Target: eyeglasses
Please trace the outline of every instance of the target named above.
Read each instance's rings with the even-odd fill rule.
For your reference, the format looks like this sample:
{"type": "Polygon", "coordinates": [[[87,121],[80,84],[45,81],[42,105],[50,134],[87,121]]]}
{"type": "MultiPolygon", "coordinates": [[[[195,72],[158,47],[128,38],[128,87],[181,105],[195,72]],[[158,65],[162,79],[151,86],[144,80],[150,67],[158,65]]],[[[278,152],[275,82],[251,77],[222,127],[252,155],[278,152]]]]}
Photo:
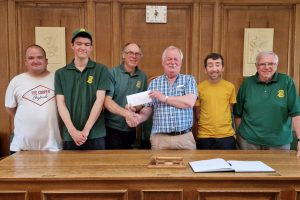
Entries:
{"type": "Polygon", "coordinates": [[[258,63],[258,66],[261,67],[267,67],[268,66],[273,67],[277,64],[275,63],[271,63],[273,62],[269,63],[258,63]]]}
{"type": "Polygon", "coordinates": [[[139,52],[126,51],[128,52],[123,52],[126,54],[130,56],[133,56],[140,57],[143,55],[139,52]]]}

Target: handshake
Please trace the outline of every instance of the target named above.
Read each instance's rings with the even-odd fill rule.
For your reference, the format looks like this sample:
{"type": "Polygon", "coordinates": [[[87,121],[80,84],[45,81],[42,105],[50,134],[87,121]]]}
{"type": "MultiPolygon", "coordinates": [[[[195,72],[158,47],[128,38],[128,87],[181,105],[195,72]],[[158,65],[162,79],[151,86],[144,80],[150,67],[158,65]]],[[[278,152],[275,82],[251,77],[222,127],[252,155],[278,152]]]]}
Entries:
{"type": "Polygon", "coordinates": [[[125,115],[124,117],[129,127],[134,127],[138,126],[141,122],[142,121],[141,116],[141,115],[136,112],[142,108],[140,107],[134,107],[130,105],[126,105],[125,108],[125,115]]]}

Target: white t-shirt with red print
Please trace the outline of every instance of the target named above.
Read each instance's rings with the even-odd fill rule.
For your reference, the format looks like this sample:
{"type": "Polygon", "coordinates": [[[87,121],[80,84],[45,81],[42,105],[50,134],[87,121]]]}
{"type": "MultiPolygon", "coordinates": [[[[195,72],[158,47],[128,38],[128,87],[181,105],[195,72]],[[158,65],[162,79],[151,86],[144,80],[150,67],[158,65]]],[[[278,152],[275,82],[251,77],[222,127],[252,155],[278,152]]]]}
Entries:
{"type": "Polygon", "coordinates": [[[5,106],[9,108],[17,108],[14,120],[14,135],[10,147],[10,151],[33,150],[43,150],[56,151],[62,149],[62,141],[59,128],[58,117],[54,88],[54,74],[50,73],[44,77],[33,77],[26,73],[22,73],[11,80],[7,89],[5,97],[5,106]]]}

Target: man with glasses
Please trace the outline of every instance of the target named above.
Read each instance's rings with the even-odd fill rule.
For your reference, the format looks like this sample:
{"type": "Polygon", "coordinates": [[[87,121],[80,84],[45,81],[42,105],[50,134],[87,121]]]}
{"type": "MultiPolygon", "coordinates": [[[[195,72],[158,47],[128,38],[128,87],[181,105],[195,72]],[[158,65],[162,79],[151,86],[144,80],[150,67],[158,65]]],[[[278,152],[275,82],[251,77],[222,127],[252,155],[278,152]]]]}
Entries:
{"type": "Polygon", "coordinates": [[[144,72],[140,70],[138,66],[140,62],[142,55],[142,51],[139,45],[132,43],[127,43],[124,47],[122,51],[122,58],[123,60],[121,64],[115,67],[110,70],[110,91],[106,94],[105,103],[105,108],[107,109],[105,113],[105,119],[107,135],[106,140],[107,149],[129,149],[133,148],[134,143],[136,139],[136,128],[130,127],[127,125],[126,121],[129,123],[135,121],[133,111],[137,112],[141,108],[134,107],[130,107],[130,109],[125,108],[127,104],[126,96],[129,95],[147,90],[147,78],[144,72]]]}
{"type": "Polygon", "coordinates": [[[293,123],[298,139],[298,151],[297,156],[300,156],[300,144],[299,140],[300,136],[300,108],[299,97],[293,80],[289,76],[277,72],[278,60],[278,56],[273,52],[260,52],[256,58],[256,64],[257,73],[254,75],[245,79],[240,88],[237,97],[237,103],[234,107],[234,111],[236,127],[238,131],[238,143],[241,149],[255,150],[260,149],[282,149],[289,150],[293,138],[292,131],[292,123],[293,123]]]}

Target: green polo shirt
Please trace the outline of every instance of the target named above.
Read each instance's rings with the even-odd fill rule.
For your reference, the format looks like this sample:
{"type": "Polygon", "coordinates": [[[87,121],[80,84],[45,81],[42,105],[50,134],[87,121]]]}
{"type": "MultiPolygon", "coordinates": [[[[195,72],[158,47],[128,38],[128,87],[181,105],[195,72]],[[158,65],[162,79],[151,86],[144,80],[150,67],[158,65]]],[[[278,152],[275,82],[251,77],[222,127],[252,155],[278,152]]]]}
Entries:
{"type": "MultiPolygon", "coordinates": [[[[107,95],[111,96],[114,101],[120,106],[124,108],[127,103],[126,96],[137,93],[147,90],[147,78],[144,72],[142,72],[137,66],[133,76],[125,70],[123,63],[109,70],[110,74],[110,87],[109,91],[107,95]]],[[[136,129],[128,126],[124,118],[118,115],[113,114],[106,110],[105,113],[105,118],[106,126],[123,131],[132,131],[136,129]]]]}
{"type": "MultiPolygon", "coordinates": [[[[74,60],[69,64],[62,68],[57,70],[55,74],[55,93],[58,94],[64,95],[65,101],[66,106],[70,114],[71,119],[76,129],[81,130],[83,129],[88,119],[91,110],[93,106],[96,99],[96,94],[97,90],[109,90],[109,73],[107,69],[104,65],[97,63],[89,59],[88,63],[85,69],[81,72],[75,67],[74,60]]],[[[104,121],[104,116],[103,112],[102,112],[92,128],[89,134],[88,139],[98,138],[106,136],[106,133],[104,121]]],[[[63,127],[63,137],[64,141],[73,141],[65,125],[63,127]]]]}
{"type": "Polygon", "coordinates": [[[275,73],[272,79],[269,83],[260,82],[258,78],[258,74],[245,79],[240,88],[237,97],[237,103],[234,107],[234,115],[241,117],[242,120],[238,130],[239,134],[247,141],[253,144],[272,147],[279,146],[291,143],[292,139],[292,130],[291,117],[298,116],[300,115],[300,106],[299,97],[293,81],[289,76],[279,73],[275,73]]]}

